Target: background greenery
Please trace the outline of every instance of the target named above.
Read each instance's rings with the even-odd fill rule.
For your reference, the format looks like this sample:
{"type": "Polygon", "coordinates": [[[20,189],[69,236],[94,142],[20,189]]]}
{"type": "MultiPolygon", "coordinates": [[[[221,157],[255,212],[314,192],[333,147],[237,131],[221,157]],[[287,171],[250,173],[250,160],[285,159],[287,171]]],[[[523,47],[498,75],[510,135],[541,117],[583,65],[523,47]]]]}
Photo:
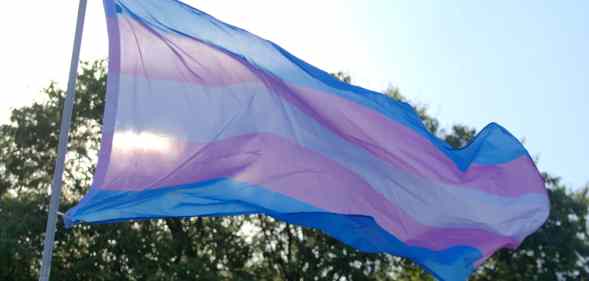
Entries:
{"type": "MultiPolygon", "coordinates": [[[[157,220],[100,225],[82,225],[66,231],[60,221],[58,227],[51,280],[287,280],[395,280],[412,281],[433,279],[408,260],[384,254],[368,254],[359,252],[317,231],[280,222],[264,216],[240,216],[238,217],[178,219],[157,220]]],[[[64,91],[52,82],[43,92],[44,97],[32,105],[13,110],[10,123],[0,126],[0,280],[13,281],[37,280],[48,201],[48,195],[56,152],[59,124],[64,95],[64,91]]],[[[492,280],[589,280],[589,234],[587,228],[589,201],[588,187],[573,191],[561,184],[558,177],[544,173],[551,201],[551,211],[549,219],[539,231],[529,237],[517,251],[501,250],[482,266],[470,280],[492,280]]],[[[66,163],[65,181],[60,210],[67,210],[77,202],[90,185],[99,144],[106,83],[105,62],[84,63],[78,78],[75,108],[66,163]]],[[[475,135],[476,129],[461,125],[455,125],[448,129],[440,128],[438,120],[428,114],[425,106],[415,106],[429,130],[455,147],[461,147],[475,135]]],[[[406,100],[396,88],[383,92],[392,98],[406,100]]],[[[337,72],[336,77],[349,83],[351,77],[337,72]]]]}

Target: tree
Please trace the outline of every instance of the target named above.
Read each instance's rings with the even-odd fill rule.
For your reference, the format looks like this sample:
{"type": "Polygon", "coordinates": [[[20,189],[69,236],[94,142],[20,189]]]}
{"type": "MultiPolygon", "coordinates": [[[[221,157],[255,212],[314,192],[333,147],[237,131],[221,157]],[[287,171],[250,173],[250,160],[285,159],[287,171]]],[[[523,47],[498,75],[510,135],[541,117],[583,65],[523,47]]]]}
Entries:
{"type": "MultiPolygon", "coordinates": [[[[198,219],[161,220],[75,227],[65,231],[62,224],[58,225],[52,272],[52,280],[235,280],[241,278],[249,279],[245,267],[251,256],[251,249],[238,234],[242,221],[223,218],[202,218],[198,219]]],[[[0,280],[37,280],[40,253],[47,210],[47,193],[51,180],[56,153],[58,126],[65,92],[52,83],[44,91],[45,99],[30,106],[13,110],[10,123],[0,128],[0,232],[0,280]]],[[[78,78],[76,102],[67,154],[61,211],[70,208],[87,191],[94,169],[94,159],[99,145],[106,80],[104,62],[85,63],[78,78]]]]}
{"type": "MultiPolygon", "coordinates": [[[[100,225],[82,225],[66,231],[59,223],[52,272],[52,280],[303,280],[433,280],[410,261],[383,254],[361,253],[316,230],[283,223],[264,216],[241,216],[225,218],[170,219],[100,225]]],[[[0,126],[0,237],[0,280],[36,280],[48,202],[47,196],[56,155],[57,135],[64,92],[54,82],[44,90],[44,100],[13,111],[10,123],[0,126]]],[[[586,265],[589,258],[586,222],[588,200],[587,191],[574,193],[566,190],[557,179],[546,175],[553,210],[547,223],[540,231],[528,238],[519,251],[502,251],[489,260],[477,273],[472,280],[557,280],[555,276],[561,276],[562,280],[587,280],[588,272],[586,265]]],[[[91,183],[96,153],[99,147],[106,78],[104,62],[84,63],[78,78],[76,102],[68,149],[63,197],[60,210],[68,209],[79,200],[91,183]]],[[[464,146],[477,132],[466,126],[454,126],[448,131],[441,129],[437,120],[428,115],[425,106],[415,106],[429,131],[443,138],[455,147],[464,146]]],[[[405,101],[398,89],[392,88],[384,93],[390,96],[405,101]]],[[[352,78],[340,72],[339,78],[349,83],[352,78]]]]}
{"type": "Polygon", "coordinates": [[[567,191],[558,178],[544,174],[546,183],[549,188],[549,196],[551,203],[551,211],[548,219],[541,229],[526,239],[517,251],[501,250],[479,270],[475,280],[480,281],[503,280],[507,281],[524,280],[536,280],[541,281],[558,280],[585,281],[589,280],[589,233],[587,229],[587,219],[589,204],[588,188],[575,192],[567,191]]]}
{"type": "MultiPolygon", "coordinates": [[[[551,280],[589,280],[589,233],[587,227],[587,221],[589,205],[589,186],[577,192],[572,192],[560,183],[560,179],[544,172],[545,183],[548,189],[551,206],[551,211],[546,223],[536,232],[526,239],[517,251],[502,249],[486,262],[475,274],[472,279],[478,281],[505,280],[503,281],[530,280],[546,281],[551,280]]],[[[430,132],[437,135],[455,148],[461,148],[468,144],[476,135],[476,130],[463,125],[453,125],[450,132],[439,129],[439,122],[427,114],[427,108],[423,106],[414,106],[430,132]]],[[[405,272],[404,280],[427,280],[421,270],[410,265],[405,272]]],[[[397,88],[391,88],[384,93],[400,101],[406,101],[397,88]]]]}
{"type": "Polygon", "coordinates": [[[262,216],[258,216],[253,222],[258,229],[254,236],[254,249],[261,257],[260,262],[255,265],[256,277],[263,280],[286,280],[290,281],[299,280],[392,280],[391,269],[398,266],[398,260],[384,254],[362,253],[328,236],[317,230],[293,225],[262,216]]]}

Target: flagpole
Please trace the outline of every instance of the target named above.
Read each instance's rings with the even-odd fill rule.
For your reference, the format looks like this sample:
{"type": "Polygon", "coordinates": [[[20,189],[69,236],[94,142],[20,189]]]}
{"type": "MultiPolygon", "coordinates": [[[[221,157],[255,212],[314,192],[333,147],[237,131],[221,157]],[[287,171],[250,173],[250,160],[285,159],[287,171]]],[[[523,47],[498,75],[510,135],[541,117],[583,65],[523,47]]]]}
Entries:
{"type": "Polygon", "coordinates": [[[50,273],[56,227],[57,212],[58,212],[65,161],[65,155],[67,151],[68,134],[70,129],[73,106],[75,99],[75,89],[80,50],[87,0],[80,0],[78,10],[77,20],[74,41],[69,73],[68,84],[62,116],[58,146],[58,151],[52,183],[52,189],[47,221],[42,259],[41,269],[39,277],[39,281],[48,281],[50,273]]]}

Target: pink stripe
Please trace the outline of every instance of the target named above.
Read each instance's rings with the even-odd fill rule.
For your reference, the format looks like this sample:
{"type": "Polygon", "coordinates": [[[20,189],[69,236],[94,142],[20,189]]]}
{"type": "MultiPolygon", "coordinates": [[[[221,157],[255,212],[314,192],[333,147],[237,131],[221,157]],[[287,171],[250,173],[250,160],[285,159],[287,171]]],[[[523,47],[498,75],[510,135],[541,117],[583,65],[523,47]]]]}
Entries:
{"type": "Polygon", "coordinates": [[[314,89],[288,84],[254,69],[234,58],[201,42],[169,33],[157,34],[136,21],[124,16],[120,16],[120,23],[123,59],[120,72],[154,79],[171,80],[199,85],[220,86],[256,81],[261,81],[272,88],[272,92],[282,97],[346,140],[362,147],[386,162],[408,173],[437,182],[470,188],[503,196],[518,196],[528,193],[545,193],[543,181],[530,158],[524,155],[508,163],[489,166],[474,164],[465,172],[461,171],[450,159],[428,140],[405,126],[389,119],[379,113],[341,97],[314,89]],[[169,61],[178,61],[178,65],[170,65],[169,61]],[[194,58],[190,54],[198,54],[194,58]]]}
{"type": "Polygon", "coordinates": [[[141,191],[143,187],[156,188],[162,186],[172,186],[218,178],[229,177],[235,180],[256,184],[328,211],[341,214],[367,215],[373,217],[378,224],[401,240],[409,244],[439,250],[458,245],[465,245],[478,248],[484,253],[506,244],[518,244],[514,239],[483,230],[451,228],[444,229],[426,226],[417,222],[371,187],[359,176],[334,162],[287,140],[268,134],[251,134],[206,144],[195,144],[173,140],[169,143],[170,151],[140,150],[117,150],[116,140],[106,179],[95,187],[102,189],[141,191]]]}
{"type": "Polygon", "coordinates": [[[290,93],[281,96],[316,119],[345,139],[363,147],[379,158],[406,172],[419,177],[423,177],[436,182],[465,187],[503,196],[518,196],[529,193],[545,193],[543,181],[533,163],[529,157],[523,156],[507,163],[491,165],[472,164],[466,172],[461,171],[452,161],[427,139],[401,124],[393,121],[370,109],[356,104],[344,98],[309,88],[299,87],[289,85],[290,93]]]}
{"type": "Polygon", "coordinates": [[[257,80],[254,74],[245,66],[236,59],[199,41],[190,39],[186,37],[176,36],[166,33],[157,32],[129,17],[119,15],[116,19],[107,17],[108,25],[118,25],[120,34],[122,62],[120,66],[119,72],[148,78],[170,80],[209,86],[227,85],[257,80]]]}

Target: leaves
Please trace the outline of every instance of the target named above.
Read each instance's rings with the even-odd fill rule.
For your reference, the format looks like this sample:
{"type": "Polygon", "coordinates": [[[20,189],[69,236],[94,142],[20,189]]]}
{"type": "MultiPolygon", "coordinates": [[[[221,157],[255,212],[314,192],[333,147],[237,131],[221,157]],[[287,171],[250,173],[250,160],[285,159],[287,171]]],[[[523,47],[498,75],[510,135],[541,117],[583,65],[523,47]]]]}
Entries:
{"type": "Polygon", "coordinates": [[[567,191],[559,182],[553,178],[548,177],[547,183],[550,188],[549,192],[551,203],[551,212],[547,221],[541,229],[526,239],[517,251],[501,250],[479,270],[479,274],[474,280],[480,281],[487,280],[564,280],[589,280],[589,265],[587,257],[589,257],[589,234],[585,226],[588,213],[587,195],[586,191],[576,192],[567,191]]]}
{"type": "MultiPolygon", "coordinates": [[[[66,231],[60,222],[56,236],[52,280],[309,280],[432,280],[431,276],[407,260],[383,254],[369,254],[360,252],[316,230],[283,223],[264,216],[254,216],[153,220],[100,225],[82,225],[66,231]]],[[[43,100],[13,111],[10,123],[0,127],[0,280],[28,281],[37,279],[48,201],[47,192],[49,188],[55,159],[60,118],[65,92],[54,82],[43,90],[43,100]]],[[[518,251],[501,251],[481,267],[471,280],[588,280],[589,246],[587,228],[588,188],[578,192],[568,191],[557,178],[544,174],[549,187],[552,211],[548,221],[541,230],[527,239],[518,251]]],[[[78,76],[76,100],[69,140],[61,210],[71,208],[86,191],[91,182],[100,143],[102,118],[105,100],[106,74],[104,61],[83,64],[78,76]]],[[[476,130],[457,124],[448,131],[440,129],[438,120],[428,115],[426,106],[414,106],[427,129],[446,140],[452,147],[461,148],[473,138],[476,130]]],[[[391,88],[384,93],[397,100],[406,101],[397,88],[391,88]]],[[[343,72],[333,75],[349,84],[351,77],[343,72]]]]}

